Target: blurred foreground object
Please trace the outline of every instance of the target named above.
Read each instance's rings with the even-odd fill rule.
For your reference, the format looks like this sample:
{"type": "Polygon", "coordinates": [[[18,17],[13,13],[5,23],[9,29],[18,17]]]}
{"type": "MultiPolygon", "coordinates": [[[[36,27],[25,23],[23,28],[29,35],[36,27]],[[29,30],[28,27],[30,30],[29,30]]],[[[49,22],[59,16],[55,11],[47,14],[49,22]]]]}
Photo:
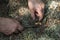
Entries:
{"type": "Polygon", "coordinates": [[[31,16],[33,19],[34,20],[37,18],[35,17],[39,18],[39,22],[40,21],[43,19],[44,13],[44,8],[45,4],[41,1],[43,0],[28,0],[28,6],[31,12],[31,16]]]}
{"type": "Polygon", "coordinates": [[[0,17],[0,32],[5,33],[3,34],[9,35],[18,30],[21,31],[23,30],[23,28],[19,23],[17,20],[12,19],[8,18],[0,17]]]}

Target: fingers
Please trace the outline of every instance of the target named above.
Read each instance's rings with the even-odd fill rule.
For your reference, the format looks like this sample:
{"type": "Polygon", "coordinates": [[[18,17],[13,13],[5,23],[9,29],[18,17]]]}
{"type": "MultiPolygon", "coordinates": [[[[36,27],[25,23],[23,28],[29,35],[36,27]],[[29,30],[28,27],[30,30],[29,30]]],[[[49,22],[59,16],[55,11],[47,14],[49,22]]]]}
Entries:
{"type": "Polygon", "coordinates": [[[44,16],[42,11],[38,10],[37,9],[37,14],[36,14],[39,19],[40,22],[43,18],[43,16],[44,16]]]}

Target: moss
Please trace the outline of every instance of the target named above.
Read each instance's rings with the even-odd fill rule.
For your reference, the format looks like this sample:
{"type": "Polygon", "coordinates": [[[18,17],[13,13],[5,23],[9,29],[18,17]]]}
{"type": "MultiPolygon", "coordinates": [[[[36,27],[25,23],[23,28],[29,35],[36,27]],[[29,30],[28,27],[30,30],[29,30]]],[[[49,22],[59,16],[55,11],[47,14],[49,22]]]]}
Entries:
{"type": "MultiPolygon", "coordinates": [[[[0,33],[0,40],[60,40],[60,5],[59,4],[60,4],[60,1],[59,0],[46,0],[46,2],[45,2],[45,0],[44,1],[45,3],[46,3],[46,6],[45,6],[45,14],[44,14],[45,15],[41,25],[42,24],[44,26],[44,25],[47,25],[47,28],[44,29],[43,28],[42,26],[37,26],[33,28],[33,26],[35,26],[34,24],[35,22],[31,19],[31,16],[30,16],[30,11],[28,10],[28,8],[27,8],[27,0],[20,0],[20,1],[17,1],[17,0],[9,0],[9,5],[8,6],[10,7],[8,9],[10,10],[8,12],[9,13],[8,16],[7,16],[7,14],[4,14],[5,12],[4,9],[6,9],[6,8],[4,8],[6,6],[4,5],[3,10],[0,10],[1,12],[0,12],[0,16],[3,16],[6,17],[7,16],[8,17],[14,18],[17,20],[22,24],[22,26],[26,27],[25,30],[22,33],[19,33],[19,34],[12,34],[11,36],[7,36],[1,33],[0,33]],[[41,33],[41,29],[45,30],[41,33]],[[25,1],[23,2],[23,1],[25,1]],[[51,7],[51,6],[53,6],[51,7]],[[58,4],[57,3],[58,3],[58,4]],[[3,11],[4,11],[4,12],[3,11]]],[[[5,3],[5,2],[4,2],[5,3]]],[[[7,13],[7,12],[6,12],[7,13]]]]}

